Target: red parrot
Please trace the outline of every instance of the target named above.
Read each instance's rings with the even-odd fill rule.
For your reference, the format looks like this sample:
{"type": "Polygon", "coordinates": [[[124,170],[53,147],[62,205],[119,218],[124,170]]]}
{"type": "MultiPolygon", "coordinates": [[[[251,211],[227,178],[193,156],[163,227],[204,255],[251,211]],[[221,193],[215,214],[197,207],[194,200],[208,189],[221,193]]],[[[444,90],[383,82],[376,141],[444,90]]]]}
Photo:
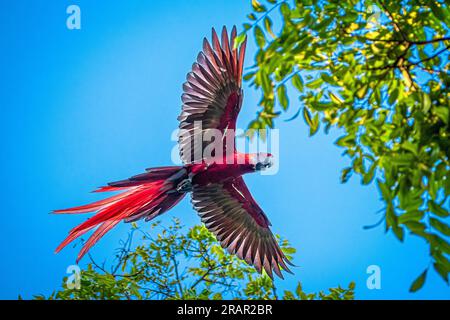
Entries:
{"type": "Polygon", "coordinates": [[[271,223],[251,195],[242,177],[245,174],[264,170],[272,165],[272,155],[264,153],[252,154],[244,154],[234,150],[236,120],[242,104],[242,77],[246,40],[237,48],[233,47],[236,37],[236,27],[233,27],[229,40],[227,31],[224,26],[221,36],[221,41],[213,28],[212,33],[212,46],[205,37],[202,50],[183,84],[182,111],[179,117],[179,140],[180,156],[184,166],[172,166],[146,169],[146,173],[137,175],[125,180],[110,183],[106,186],[99,188],[96,192],[122,191],[121,193],[90,204],[62,210],[55,210],[54,213],[67,214],[96,212],[94,216],[71,230],[68,237],[56,248],[57,253],[71,242],[92,229],[96,228],[78,255],[77,263],[100,238],[121,221],[130,222],[142,219],[148,221],[169,210],[182,200],[186,194],[190,193],[193,206],[200,216],[201,220],[220,242],[221,246],[253,266],[261,273],[263,269],[272,278],[274,272],[283,279],[281,269],[290,272],[287,263],[292,265],[283,253],[269,227],[271,223]],[[208,144],[201,139],[210,129],[232,137],[232,146],[223,146],[223,156],[205,156],[203,152],[208,144]],[[200,136],[200,155],[194,143],[200,136]]]}

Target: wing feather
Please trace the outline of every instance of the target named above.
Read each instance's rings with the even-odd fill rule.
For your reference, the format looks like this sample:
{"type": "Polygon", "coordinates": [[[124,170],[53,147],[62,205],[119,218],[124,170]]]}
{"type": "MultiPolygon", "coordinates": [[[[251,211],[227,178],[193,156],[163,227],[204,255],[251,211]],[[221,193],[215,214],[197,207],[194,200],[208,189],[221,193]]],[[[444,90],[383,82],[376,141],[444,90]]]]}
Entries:
{"type": "Polygon", "coordinates": [[[214,233],[223,248],[254,266],[259,273],[263,270],[271,277],[275,274],[282,278],[281,270],[290,271],[286,264],[291,264],[282,252],[275,238],[269,228],[270,223],[265,215],[251,196],[242,178],[242,176],[233,180],[221,183],[209,184],[205,186],[194,186],[192,194],[192,204],[209,230],[214,233]]]}
{"type": "Polygon", "coordinates": [[[198,54],[197,61],[193,64],[191,73],[189,72],[183,85],[182,104],[182,111],[178,119],[180,132],[178,137],[179,141],[180,157],[185,164],[196,162],[203,160],[203,150],[211,141],[204,141],[201,136],[209,129],[217,129],[223,132],[227,129],[235,128],[236,119],[241,107],[242,99],[241,79],[245,46],[245,42],[239,49],[234,46],[237,32],[234,26],[229,38],[225,26],[222,30],[220,39],[213,28],[211,44],[205,37],[203,41],[203,51],[198,54]],[[193,149],[198,146],[202,148],[201,150],[193,149]],[[203,141],[200,144],[193,141],[203,141]]]}

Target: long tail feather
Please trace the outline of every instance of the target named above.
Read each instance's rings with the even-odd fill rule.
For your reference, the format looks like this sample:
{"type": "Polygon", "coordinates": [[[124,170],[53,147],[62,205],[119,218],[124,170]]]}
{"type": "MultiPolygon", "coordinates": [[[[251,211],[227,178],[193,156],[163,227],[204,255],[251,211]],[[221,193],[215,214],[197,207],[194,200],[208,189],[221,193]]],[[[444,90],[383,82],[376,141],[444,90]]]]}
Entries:
{"type": "Polygon", "coordinates": [[[184,193],[180,193],[174,192],[179,181],[185,177],[185,173],[182,168],[178,167],[149,168],[147,173],[135,176],[129,179],[111,183],[107,186],[99,188],[96,192],[122,191],[122,193],[113,196],[90,204],[67,209],[55,210],[54,213],[61,214],[65,213],[70,214],[96,212],[96,214],[71,230],[68,237],[55,249],[57,253],[74,240],[91,230],[97,228],[84,245],[77,258],[77,263],[88,251],[94,245],[110,230],[121,221],[129,222],[138,220],[145,217],[146,221],[150,220],[159,215],[165,212],[174,206],[184,197],[184,193]]]}
{"type": "Polygon", "coordinates": [[[121,221],[119,220],[111,220],[103,223],[99,226],[84,245],[82,249],[79,253],[76,262],[78,263],[83,257],[90,249],[93,245],[98,242],[103,235],[104,235],[111,229],[121,221]]]}

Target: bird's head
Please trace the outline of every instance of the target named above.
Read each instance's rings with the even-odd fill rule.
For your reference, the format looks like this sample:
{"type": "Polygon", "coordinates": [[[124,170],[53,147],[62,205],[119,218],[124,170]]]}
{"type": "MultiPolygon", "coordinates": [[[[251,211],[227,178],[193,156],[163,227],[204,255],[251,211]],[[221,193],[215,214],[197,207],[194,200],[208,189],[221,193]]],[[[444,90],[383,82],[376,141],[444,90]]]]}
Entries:
{"type": "Polygon", "coordinates": [[[273,158],[272,154],[268,153],[256,153],[251,155],[253,156],[251,158],[250,156],[250,161],[255,171],[261,171],[270,168],[273,164],[273,158]]]}

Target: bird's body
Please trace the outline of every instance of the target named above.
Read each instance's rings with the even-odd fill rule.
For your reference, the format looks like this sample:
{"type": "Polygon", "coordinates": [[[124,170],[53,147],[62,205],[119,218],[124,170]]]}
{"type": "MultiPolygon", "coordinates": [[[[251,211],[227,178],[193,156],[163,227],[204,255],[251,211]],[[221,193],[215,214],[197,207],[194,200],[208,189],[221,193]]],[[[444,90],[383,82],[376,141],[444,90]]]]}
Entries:
{"type": "MultiPolygon", "coordinates": [[[[204,186],[210,183],[214,183],[220,181],[225,181],[231,179],[237,178],[245,174],[250,173],[255,171],[252,164],[248,160],[244,159],[243,163],[238,163],[238,153],[231,162],[228,158],[224,158],[220,163],[215,163],[209,164],[207,163],[195,164],[191,166],[185,166],[189,174],[192,175],[192,183],[198,185],[204,186]]],[[[239,154],[244,156],[246,154],[239,154]]]]}
{"type": "Polygon", "coordinates": [[[74,228],[57,249],[58,252],[69,243],[92,229],[97,228],[79,253],[78,260],[107,232],[121,221],[129,222],[144,219],[148,221],[170,209],[190,193],[193,205],[208,229],[215,234],[222,246],[255,267],[260,272],[264,269],[272,278],[272,271],[282,278],[281,269],[289,271],[287,266],[288,260],[282,252],[269,228],[270,222],[265,214],[252,197],[243,180],[243,175],[270,167],[272,155],[268,154],[243,154],[234,149],[236,121],[243,99],[241,84],[245,46],[245,41],[239,50],[234,47],[236,28],[232,29],[230,41],[225,27],[221,36],[221,43],[213,28],[212,47],[205,38],[203,48],[187,77],[184,87],[182,114],[178,118],[180,122],[179,145],[183,166],[173,166],[147,169],[147,172],[124,180],[110,183],[96,192],[116,191],[121,192],[109,198],[86,205],[62,210],[56,210],[55,213],[81,213],[96,212],[96,214],[80,225],[74,228]],[[215,139],[204,139],[209,136],[215,139]]]}

